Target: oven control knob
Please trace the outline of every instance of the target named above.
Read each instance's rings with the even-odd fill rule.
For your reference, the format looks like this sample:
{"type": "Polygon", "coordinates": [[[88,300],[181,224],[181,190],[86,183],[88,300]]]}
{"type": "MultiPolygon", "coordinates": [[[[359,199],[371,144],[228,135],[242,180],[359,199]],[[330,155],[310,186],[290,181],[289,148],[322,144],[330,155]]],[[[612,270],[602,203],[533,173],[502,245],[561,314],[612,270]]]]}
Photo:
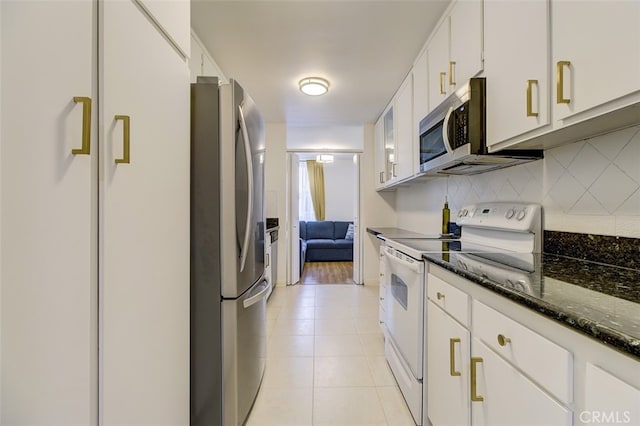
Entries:
{"type": "Polygon", "coordinates": [[[515,214],[515,210],[512,208],[508,210],[507,211],[505,214],[506,219],[511,219],[515,214]]]}
{"type": "Polygon", "coordinates": [[[468,210],[466,209],[462,209],[459,214],[459,216],[464,217],[466,217],[468,214],[468,210]]]}
{"type": "Polygon", "coordinates": [[[522,210],[518,212],[516,218],[519,222],[520,221],[524,219],[526,215],[526,211],[524,210],[522,210]]]}

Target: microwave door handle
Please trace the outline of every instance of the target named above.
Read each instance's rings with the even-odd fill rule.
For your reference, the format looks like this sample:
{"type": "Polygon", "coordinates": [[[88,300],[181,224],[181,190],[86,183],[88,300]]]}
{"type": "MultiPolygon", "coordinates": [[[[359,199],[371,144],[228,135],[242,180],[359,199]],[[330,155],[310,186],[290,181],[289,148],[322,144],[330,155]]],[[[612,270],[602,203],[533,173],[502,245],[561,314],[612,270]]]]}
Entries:
{"type": "Polygon", "coordinates": [[[246,157],[246,161],[248,185],[248,193],[246,223],[245,233],[241,250],[241,257],[240,271],[241,273],[244,269],[249,246],[249,239],[251,231],[251,222],[253,210],[253,199],[254,195],[253,180],[253,166],[251,156],[251,149],[248,132],[242,106],[238,106],[239,119],[244,145],[244,149],[246,157]]]}
{"type": "Polygon", "coordinates": [[[442,129],[444,146],[446,150],[449,154],[453,154],[453,149],[450,143],[449,136],[449,121],[454,109],[450,107],[444,119],[442,129]]]}

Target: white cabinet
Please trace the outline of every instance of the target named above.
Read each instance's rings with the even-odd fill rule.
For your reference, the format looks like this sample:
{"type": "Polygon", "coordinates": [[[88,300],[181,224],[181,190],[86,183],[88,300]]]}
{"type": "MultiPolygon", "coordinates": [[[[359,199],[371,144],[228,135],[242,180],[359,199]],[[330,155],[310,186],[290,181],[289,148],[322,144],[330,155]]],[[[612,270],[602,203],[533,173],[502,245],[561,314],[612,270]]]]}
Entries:
{"type": "Polygon", "coordinates": [[[427,46],[428,58],[429,104],[429,112],[438,106],[451,92],[447,78],[449,65],[449,40],[450,36],[449,17],[447,17],[440,25],[433,35],[427,46]]]}
{"type": "Polygon", "coordinates": [[[429,419],[434,426],[447,425],[463,426],[470,424],[469,376],[470,332],[446,313],[430,299],[427,304],[427,381],[427,411],[429,419]]]}
{"type": "Polygon", "coordinates": [[[413,124],[413,78],[410,73],[397,92],[394,103],[396,120],[395,125],[396,129],[395,146],[395,159],[392,171],[393,180],[397,181],[401,181],[410,177],[417,171],[418,165],[415,155],[417,139],[417,130],[413,124]]]}
{"type": "Polygon", "coordinates": [[[395,156],[396,152],[395,145],[395,112],[393,103],[391,103],[384,112],[382,116],[383,144],[384,150],[384,168],[385,184],[395,180],[395,156]]]}
{"type": "Polygon", "coordinates": [[[541,0],[514,3],[497,0],[484,0],[484,67],[487,80],[487,106],[486,119],[487,145],[490,146],[550,124],[550,110],[549,43],[549,11],[548,0],[541,0]]]}
{"type": "Polygon", "coordinates": [[[97,195],[98,173],[96,133],[97,97],[95,32],[97,15],[97,2],[36,2],[2,1],[1,5],[1,105],[2,115],[0,155],[1,187],[1,318],[1,425],[91,425],[96,423],[98,391],[97,345],[98,337],[97,195]],[[91,140],[90,155],[72,154],[72,150],[81,148],[83,131],[83,104],[74,102],[73,97],[85,97],[93,100],[91,113],[86,116],[91,140]]]}
{"type": "Polygon", "coordinates": [[[453,5],[448,16],[443,20],[438,28],[434,33],[427,47],[428,52],[429,86],[429,110],[433,110],[441,101],[472,77],[483,70],[482,55],[483,31],[482,0],[460,0],[453,5]]]}
{"type": "Polygon", "coordinates": [[[190,154],[189,137],[189,71],[185,62],[131,2],[103,2],[101,10],[101,57],[100,129],[104,180],[101,185],[100,229],[101,273],[102,412],[105,425],[131,423],[160,424],[187,424],[189,415],[189,195],[190,154]],[[118,120],[118,115],[130,118],[130,163],[117,163],[117,159],[126,157],[126,121],[118,120]]]}
{"type": "Polygon", "coordinates": [[[427,52],[425,49],[416,60],[412,71],[413,79],[413,115],[414,119],[413,130],[416,140],[416,160],[418,163],[418,149],[419,125],[421,120],[426,116],[429,111],[429,92],[428,67],[427,52]]]}
{"type": "MultiPolygon", "coordinates": [[[[613,108],[632,103],[623,99],[624,95],[637,94],[640,89],[640,9],[640,1],[590,2],[568,2],[560,0],[552,0],[551,4],[553,69],[554,81],[554,120],[582,120],[594,114],[588,110],[615,100],[622,101],[613,108]]],[[[638,102],[637,95],[634,102],[638,102]]]]}
{"type": "Polygon", "coordinates": [[[634,424],[640,417],[640,389],[635,387],[592,363],[587,363],[586,370],[585,399],[586,399],[585,410],[579,416],[580,424],[634,424]]]}
{"type": "Polygon", "coordinates": [[[449,66],[447,78],[451,90],[455,90],[483,70],[483,0],[459,0],[452,8],[450,16],[450,51],[449,66]]]}
{"type": "Polygon", "coordinates": [[[386,188],[409,178],[417,171],[418,165],[415,157],[417,149],[416,143],[417,132],[413,124],[413,78],[411,73],[404,81],[396,93],[393,100],[387,107],[375,125],[375,157],[376,171],[375,180],[376,190],[386,188]]]}
{"type": "Polygon", "coordinates": [[[519,323],[472,298],[464,291],[438,276],[429,272],[427,282],[428,289],[427,340],[427,415],[433,425],[515,425],[519,424],[572,425],[572,412],[568,407],[572,402],[572,375],[573,361],[569,352],[519,323]]]}
{"type": "Polygon", "coordinates": [[[379,322],[382,333],[386,338],[387,332],[385,323],[386,319],[386,289],[386,270],[384,258],[384,250],[385,246],[381,244],[379,254],[379,322]]]}
{"type": "Polygon", "coordinates": [[[191,38],[190,35],[190,0],[173,0],[169,1],[163,0],[138,0],[137,5],[148,12],[148,16],[152,18],[154,22],[163,32],[164,36],[168,38],[185,56],[189,54],[191,38]]]}
{"type": "Polygon", "coordinates": [[[2,303],[1,308],[2,424],[39,425],[189,424],[189,71],[185,62],[135,2],[0,2],[2,21],[2,148],[0,168],[2,175],[1,269],[2,303]],[[125,116],[129,117],[130,163],[115,161],[124,157],[125,116]],[[83,131],[83,98],[92,98],[92,110],[86,121],[90,133],[83,131]],[[83,145],[82,134],[88,135],[89,152],[72,154],[83,145]],[[43,38],[41,28],[48,28],[43,38]]]}
{"type": "MultiPolygon", "coordinates": [[[[474,338],[472,343],[470,396],[471,402],[472,424],[476,425],[497,426],[501,425],[508,426],[529,424],[542,425],[570,426],[572,422],[572,414],[570,410],[558,403],[524,375],[511,364],[501,358],[479,340],[474,338]]],[[[541,364],[538,368],[542,369],[546,366],[541,364]]]]}
{"type": "Polygon", "coordinates": [[[386,183],[387,178],[386,177],[385,143],[384,138],[384,118],[382,115],[376,123],[374,129],[374,160],[375,164],[374,177],[375,186],[376,190],[383,189],[386,183]]]}

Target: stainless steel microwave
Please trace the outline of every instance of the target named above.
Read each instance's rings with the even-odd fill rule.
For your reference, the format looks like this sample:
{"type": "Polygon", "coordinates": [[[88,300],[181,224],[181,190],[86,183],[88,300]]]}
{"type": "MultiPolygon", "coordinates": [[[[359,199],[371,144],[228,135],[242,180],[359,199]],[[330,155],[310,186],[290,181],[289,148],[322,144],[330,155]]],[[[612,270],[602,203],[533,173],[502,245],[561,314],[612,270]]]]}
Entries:
{"type": "Polygon", "coordinates": [[[489,153],[486,144],[486,95],[486,78],[472,78],[461,87],[449,96],[420,122],[419,133],[419,148],[420,170],[422,175],[472,175],[524,163],[542,158],[542,150],[512,150],[489,153]]]}

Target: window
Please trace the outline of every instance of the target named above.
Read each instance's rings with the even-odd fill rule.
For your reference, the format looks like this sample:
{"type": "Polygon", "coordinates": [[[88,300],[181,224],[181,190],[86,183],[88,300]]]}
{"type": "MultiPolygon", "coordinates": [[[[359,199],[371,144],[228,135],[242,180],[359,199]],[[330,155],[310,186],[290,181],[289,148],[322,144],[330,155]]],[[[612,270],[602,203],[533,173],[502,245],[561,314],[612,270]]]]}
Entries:
{"type": "Polygon", "coordinates": [[[309,180],[306,162],[301,160],[299,163],[299,186],[298,190],[299,196],[299,220],[306,221],[314,221],[316,220],[312,201],[310,191],[309,180]]]}

